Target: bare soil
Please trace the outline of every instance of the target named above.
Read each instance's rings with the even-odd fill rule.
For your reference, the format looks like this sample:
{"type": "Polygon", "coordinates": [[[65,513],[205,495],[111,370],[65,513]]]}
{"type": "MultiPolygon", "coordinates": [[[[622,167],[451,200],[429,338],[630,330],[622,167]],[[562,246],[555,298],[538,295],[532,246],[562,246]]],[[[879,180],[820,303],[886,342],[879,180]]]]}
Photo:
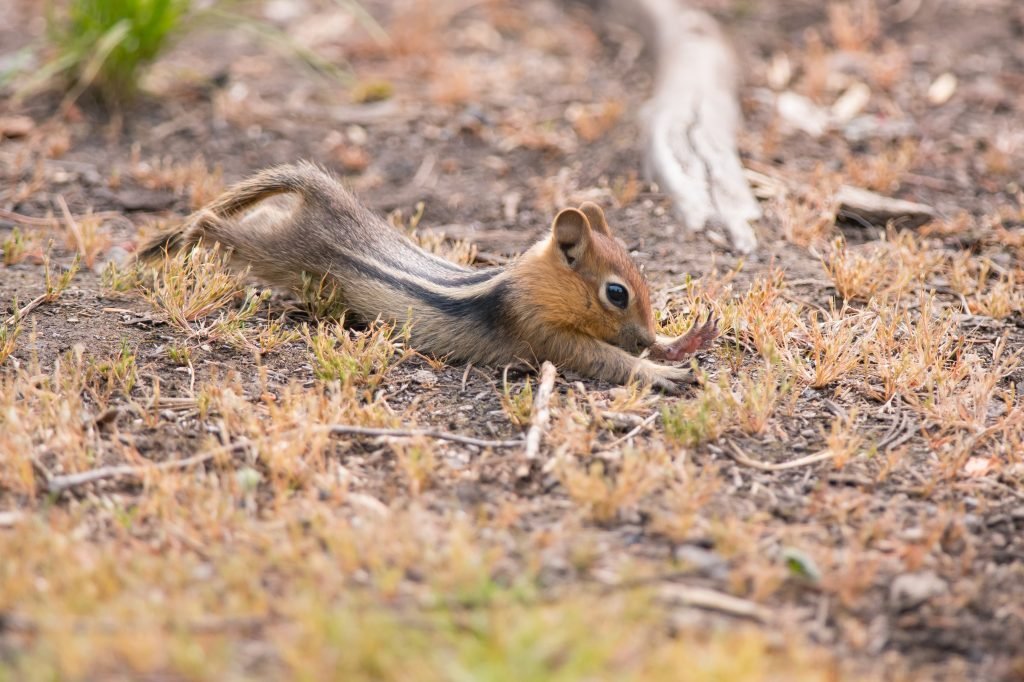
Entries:
{"type": "MultiPolygon", "coordinates": [[[[154,180],[154,168],[200,167],[230,183],[264,166],[306,158],[336,170],[376,211],[410,217],[422,201],[420,228],[475,243],[482,262],[517,253],[542,236],[557,208],[591,198],[605,205],[612,226],[646,267],[657,309],[679,315],[678,288],[689,279],[737,269],[736,293],[777,269],[785,276],[787,296],[804,310],[843,305],[821,259],[825,242],[802,247],[785,236],[783,209],[766,201],[758,254],[741,260],[685,230],[663,193],[643,180],[637,114],[650,88],[652,67],[640,35],[581,6],[534,0],[524,3],[364,3],[395,41],[380,47],[334,3],[307,3],[277,24],[333,61],[347,60],[354,82],[329,81],[239,32],[206,28],[188,35],[151,70],[144,98],[115,121],[87,100],[57,116],[59,96],[39,96],[20,106],[0,101],[0,118],[26,114],[34,123],[30,133],[0,140],[0,208],[30,217],[60,216],[55,200],[62,196],[73,215],[110,210],[127,219],[107,222],[112,241],[93,269],[83,267],[59,300],[33,310],[4,373],[35,363],[45,372],[77,346],[89,357],[112,358],[124,343],[135,352],[140,378],[129,396],[113,396],[111,406],[146,400],[158,385],[161,396],[189,396],[195,387],[234,380],[255,407],[267,395],[319,382],[303,339],[259,357],[219,342],[190,339],[136,292],[118,294],[103,286],[99,270],[108,259],[130,251],[158,222],[179,219],[196,206],[195,181],[154,180]],[[355,101],[368,84],[387,82],[394,94],[378,103],[355,101]],[[175,344],[193,348],[192,372],[167,356],[175,344]]],[[[947,465],[940,436],[900,400],[879,401],[842,379],[819,390],[802,384],[761,435],[734,434],[689,448],[667,438],[659,419],[622,442],[628,428],[581,427],[609,481],[638,453],[664,451],[693,477],[624,502],[607,516],[567,489],[565,477],[545,465],[580,435],[567,430],[572,408],[592,417],[623,396],[620,388],[561,374],[556,389],[556,417],[541,461],[528,470],[518,453],[444,444],[430,486],[413,494],[395,453],[377,443],[342,438],[332,451],[350,475],[349,489],[394,510],[414,508],[430,523],[509,516],[505,530],[517,548],[493,576],[533,569],[542,592],[615,584],[640,576],[645,585],[701,586],[758,603],[774,617],[757,628],[780,649],[794,642],[825,653],[831,674],[843,679],[1024,679],[1024,460],[1021,452],[977,452],[992,467],[978,476],[947,465]],[[776,472],[737,462],[729,442],[755,460],[777,464],[822,450],[835,418],[852,414],[864,451],[840,467],[829,461],[776,472]],[[664,518],[704,476],[715,481],[691,512],[689,532],[665,533],[664,518]],[[586,568],[572,562],[585,549],[597,556],[586,568]]],[[[823,2],[705,2],[727,29],[744,68],[742,156],[749,167],[798,186],[840,181],[932,205],[942,217],[929,239],[935,252],[972,250],[1009,271],[1019,267],[1020,251],[986,242],[991,217],[1020,206],[1024,159],[1024,15],[1015,2],[936,2],[918,2],[878,3],[879,28],[862,55],[837,49],[834,20],[823,2]],[[775,92],[792,88],[827,108],[845,88],[831,83],[818,92],[811,71],[819,66],[828,78],[867,83],[873,94],[861,132],[852,122],[817,139],[788,127],[775,108],[775,92]],[[958,88],[942,105],[928,102],[928,88],[945,71],[957,75],[958,88]],[[779,55],[788,55],[793,74],[779,85],[779,55]],[[899,169],[874,168],[886,158],[899,169]]],[[[390,371],[380,389],[401,423],[486,438],[515,438],[524,432],[503,410],[501,368],[442,366],[412,356],[390,371]]],[[[166,461],[197,453],[209,439],[203,418],[171,412],[157,421],[118,417],[114,428],[145,460],[166,461]]],[[[111,495],[128,507],[151,493],[135,479],[115,479],[49,497],[0,488],[0,509],[46,515],[50,507],[74,509],[93,496],[111,495]]],[[[970,351],[988,359],[1001,338],[1009,354],[1024,348],[1024,318],[1016,311],[1003,319],[963,314],[958,327],[970,351]]],[[[44,291],[43,265],[30,258],[0,269],[0,298],[8,315],[44,291]]],[[[719,348],[698,358],[711,378],[755,372],[764,361],[728,333],[719,348]]],[[[664,621],[671,632],[747,628],[746,618],[678,604],[666,607],[664,621]]],[[[19,47],[41,28],[32,3],[7,1],[3,53],[19,47]]],[[[19,599],[7,594],[0,611],[0,662],[25,635],[4,616],[19,614],[19,599]]],[[[853,247],[879,241],[886,229],[841,221],[835,229],[853,247]]],[[[262,322],[287,312],[289,329],[309,320],[278,292],[257,317],[262,322]]],[[[644,419],[679,399],[653,396],[629,410],[644,419]]],[[[67,267],[75,252],[56,231],[52,262],[67,267]]],[[[273,497],[264,490],[255,502],[265,523],[274,518],[273,497]]],[[[40,466],[62,470],[59,450],[37,451],[40,466]]],[[[0,545],[10,557],[15,530],[0,526],[0,545]]],[[[960,297],[939,286],[939,304],[957,309],[960,297]]],[[[1024,229],[1019,213],[998,228],[1018,236],[1024,229]]],[[[1018,367],[997,382],[1005,390],[1023,377],[1018,367]]],[[[10,235],[15,222],[0,217],[0,239],[10,235]]],[[[508,380],[520,388],[528,375],[512,372],[508,380]]],[[[101,455],[92,466],[123,463],[101,455]]],[[[257,631],[236,636],[259,643],[257,631]]]]}

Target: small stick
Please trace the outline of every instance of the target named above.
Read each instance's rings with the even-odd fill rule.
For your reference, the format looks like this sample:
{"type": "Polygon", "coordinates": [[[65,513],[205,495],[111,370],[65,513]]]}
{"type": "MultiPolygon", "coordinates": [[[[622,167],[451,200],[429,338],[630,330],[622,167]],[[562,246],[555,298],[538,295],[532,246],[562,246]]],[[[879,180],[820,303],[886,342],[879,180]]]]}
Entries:
{"type": "Polygon", "coordinates": [[[207,462],[223,452],[229,452],[251,444],[247,441],[243,443],[236,443],[227,447],[221,447],[187,458],[145,466],[136,466],[124,465],[105,467],[67,475],[55,476],[48,481],[48,488],[51,493],[57,494],[69,489],[104,479],[122,477],[129,477],[140,478],[149,470],[169,470],[187,468],[193,465],[207,462]]]}
{"type": "Polygon", "coordinates": [[[674,581],[691,578],[691,574],[684,572],[676,572],[625,580],[608,586],[602,591],[606,593],[624,590],[660,585],[660,596],[663,600],[677,602],[690,607],[716,611],[738,617],[747,618],[761,622],[768,622],[772,620],[770,611],[754,602],[708,588],[680,584],[674,581]]]}
{"type": "Polygon", "coordinates": [[[552,395],[557,372],[555,367],[550,361],[545,361],[541,367],[540,384],[534,400],[531,424],[526,436],[526,460],[532,460],[538,458],[543,433],[546,428],[550,418],[550,400],[552,395]]]}
{"type": "Polygon", "coordinates": [[[71,234],[79,251],[84,253],[84,248],[81,230],[79,225],[73,216],[63,196],[58,194],[56,200],[58,206],[63,214],[66,228],[71,234]]]}
{"type": "MultiPolygon", "coordinates": [[[[56,217],[40,218],[28,216],[4,209],[0,209],[0,218],[9,222],[36,227],[58,228],[61,225],[56,217]]],[[[100,212],[78,217],[86,217],[103,220],[122,219],[131,224],[129,220],[119,212],[111,211],[100,212]]]]}
{"type": "Polygon", "coordinates": [[[427,429],[395,429],[362,427],[336,424],[319,427],[314,427],[314,431],[326,431],[332,435],[351,435],[405,438],[422,437],[448,441],[480,447],[507,448],[517,447],[523,445],[523,440],[519,439],[499,440],[482,439],[439,431],[427,429]]]}
{"type": "Polygon", "coordinates": [[[8,325],[12,324],[21,319],[30,312],[47,300],[47,294],[41,294],[24,306],[13,315],[7,318],[4,324],[8,325]]]}
{"type": "Polygon", "coordinates": [[[39,218],[21,215],[15,212],[4,209],[0,209],[0,218],[13,223],[38,227],[58,228],[59,222],[54,218],[39,218]]]}
{"type": "Polygon", "coordinates": [[[662,598],[672,601],[676,601],[686,606],[718,612],[763,623],[771,622],[772,618],[769,610],[751,601],[706,588],[673,584],[663,586],[660,591],[662,598]]]}
{"type": "Polygon", "coordinates": [[[828,449],[796,459],[781,463],[768,463],[752,459],[746,455],[734,441],[728,441],[729,448],[725,452],[740,464],[763,471],[775,472],[797,468],[813,464],[833,458],[835,453],[828,449]]]}
{"type": "MultiPolygon", "coordinates": [[[[121,465],[100,468],[73,474],[51,477],[48,481],[48,488],[51,493],[59,493],[72,488],[108,478],[129,477],[139,478],[152,470],[168,470],[181,469],[206,462],[221,454],[231,453],[254,444],[254,442],[246,440],[239,442],[223,445],[187,458],[141,466],[121,465]]],[[[521,446],[524,442],[520,439],[510,440],[486,440],[426,429],[395,429],[362,427],[338,424],[314,426],[309,432],[336,435],[350,435],[405,438],[422,437],[444,440],[480,447],[508,448],[521,446]]],[[[281,438],[284,434],[267,435],[264,440],[271,438],[281,438]]]]}
{"type": "Polygon", "coordinates": [[[639,424],[621,437],[613,441],[606,446],[606,449],[611,449],[628,440],[634,437],[644,429],[651,425],[660,415],[660,411],[656,411],[647,417],[639,424]]]}

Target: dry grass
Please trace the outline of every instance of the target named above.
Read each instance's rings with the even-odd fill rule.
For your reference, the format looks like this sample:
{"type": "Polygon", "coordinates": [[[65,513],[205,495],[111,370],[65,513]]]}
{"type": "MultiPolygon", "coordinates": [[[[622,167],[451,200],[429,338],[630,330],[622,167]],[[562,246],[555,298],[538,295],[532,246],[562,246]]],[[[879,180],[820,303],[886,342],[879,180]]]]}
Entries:
{"type": "Polygon", "coordinates": [[[0,324],[0,364],[1,366],[14,351],[17,340],[22,330],[22,326],[16,322],[4,323],[0,324]]]}
{"type": "MultiPolygon", "coordinates": [[[[246,333],[263,304],[271,294],[270,289],[258,290],[244,285],[248,272],[232,271],[217,244],[211,249],[204,249],[200,243],[183,258],[166,254],[140,286],[143,296],[165,316],[169,322],[195,339],[219,340],[242,348],[269,351],[296,337],[293,332],[286,333],[279,323],[272,322],[260,332],[255,345],[246,333]],[[241,301],[238,307],[232,306],[235,301],[241,301]]],[[[116,285],[117,275],[114,271],[111,276],[116,285]]]]}
{"type": "MultiPolygon", "coordinates": [[[[717,268],[704,242],[681,239],[699,258],[673,263],[662,202],[628,167],[593,168],[588,160],[622,156],[621,118],[638,103],[633,93],[604,89],[586,59],[604,59],[582,21],[551,27],[516,3],[396,2],[384,39],[351,54],[373,55],[366,82],[392,84],[398,112],[417,98],[430,103],[423,125],[360,123],[330,154],[353,173],[416,171],[380,141],[397,128],[422,137],[431,164],[404,190],[436,201],[452,195],[439,214],[462,225],[479,218],[456,200],[450,170],[482,160],[460,192],[492,180],[500,191],[466,205],[500,213],[502,192],[517,196],[507,222],[526,228],[526,213],[547,213],[583,196],[620,207],[621,235],[648,260],[663,333],[682,333],[713,314],[722,339],[697,361],[698,384],[671,398],[636,385],[618,387],[560,373],[536,460],[515,444],[530,423],[537,389],[534,378],[416,356],[403,329],[350,325],[330,280],[308,280],[299,299],[312,319],[233,273],[217,249],[201,249],[150,268],[109,264],[101,274],[74,271],[102,263],[118,220],[90,213],[77,191],[66,191],[74,213],[58,210],[2,233],[1,282],[9,308],[0,319],[0,680],[833,680],[934,678],[916,671],[921,642],[953,643],[972,654],[970,664],[1005,657],[1021,621],[1008,605],[1020,589],[1018,509],[1024,480],[1024,412],[1019,391],[1024,310],[1024,199],[1012,187],[1013,153],[986,153],[936,171],[936,145],[918,106],[919,56],[885,37],[894,6],[841,1],[786,49],[790,73],[774,90],[792,87],[826,108],[855,80],[873,91],[864,113],[887,121],[906,114],[923,125],[914,142],[847,147],[840,128],[818,141],[768,131],[758,98],[744,98],[757,141],[744,145],[744,159],[775,167],[801,189],[775,195],[766,207],[765,253],[772,256],[717,268]],[[834,190],[841,182],[928,200],[927,191],[966,211],[918,230],[855,233],[837,222],[834,190]],[[892,586],[909,571],[940,577],[946,589],[913,608],[897,605],[892,586]],[[559,88],[529,90],[549,68],[520,75],[503,60],[527,44],[538,64],[567,69],[559,88]],[[417,426],[506,443],[500,448],[424,437],[417,426]],[[57,487],[70,476],[125,466],[131,474],[57,487]],[[404,430],[405,435],[332,435],[332,425],[404,430]],[[686,590],[707,589],[718,604],[694,603],[686,590]],[[518,106],[521,89],[544,106],[518,106]],[[963,173],[973,185],[969,196],[958,188],[963,173]]],[[[200,159],[143,161],[140,151],[110,181],[165,191],[192,206],[221,188],[220,172],[200,159]]],[[[40,213],[59,192],[52,166],[27,162],[16,169],[3,201],[40,213]]],[[[475,261],[475,247],[424,228],[433,202],[392,221],[425,248],[462,263],[475,261]]],[[[275,135],[272,100],[243,99],[215,133],[254,143],[232,127],[258,125],[275,135]]],[[[319,121],[332,93],[298,94],[288,103],[319,121]]],[[[81,141],[60,129],[26,156],[32,162],[81,141]]],[[[957,654],[929,647],[924,655],[958,676],[957,654]]],[[[237,64],[231,80],[241,83],[256,61],[237,64]]],[[[288,125],[300,137],[308,120],[291,115],[288,125]]],[[[613,59],[630,58],[628,38],[613,59]]],[[[341,93],[340,102],[375,94],[341,93]]]]}
{"type": "MultiPolygon", "coordinates": [[[[139,148],[135,147],[127,175],[145,188],[169,190],[180,196],[188,196],[190,209],[197,210],[218,196],[224,189],[222,173],[219,167],[209,168],[202,156],[197,156],[187,163],[180,163],[170,158],[155,158],[148,161],[142,160],[139,148]]],[[[111,178],[111,184],[115,186],[120,183],[122,177],[118,174],[111,178]]]]}
{"type": "Polygon", "coordinates": [[[4,265],[8,266],[16,264],[22,261],[27,256],[27,247],[26,238],[19,228],[14,227],[10,234],[5,237],[2,243],[4,265]]]}
{"type": "Polygon", "coordinates": [[[332,324],[320,324],[315,332],[305,331],[306,341],[310,351],[316,376],[322,380],[339,382],[344,386],[356,386],[365,387],[372,391],[383,381],[387,373],[406,356],[394,342],[401,341],[403,347],[407,347],[408,333],[404,331],[395,336],[394,326],[380,323],[372,325],[366,332],[356,332],[346,328],[342,320],[332,324]]]}

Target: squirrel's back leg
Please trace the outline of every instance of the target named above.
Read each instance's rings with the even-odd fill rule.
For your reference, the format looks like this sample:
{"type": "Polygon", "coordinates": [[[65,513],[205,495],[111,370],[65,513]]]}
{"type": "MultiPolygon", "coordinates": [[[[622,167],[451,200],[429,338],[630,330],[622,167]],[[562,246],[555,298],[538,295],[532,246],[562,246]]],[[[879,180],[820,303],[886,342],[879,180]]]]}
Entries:
{"type": "Polygon", "coordinates": [[[208,210],[200,210],[192,215],[187,221],[171,230],[155,236],[150,240],[139,250],[138,257],[140,261],[154,260],[162,257],[168,253],[177,253],[191,248],[209,234],[215,237],[208,241],[212,242],[216,240],[216,235],[228,234],[225,228],[225,221],[208,210]]]}

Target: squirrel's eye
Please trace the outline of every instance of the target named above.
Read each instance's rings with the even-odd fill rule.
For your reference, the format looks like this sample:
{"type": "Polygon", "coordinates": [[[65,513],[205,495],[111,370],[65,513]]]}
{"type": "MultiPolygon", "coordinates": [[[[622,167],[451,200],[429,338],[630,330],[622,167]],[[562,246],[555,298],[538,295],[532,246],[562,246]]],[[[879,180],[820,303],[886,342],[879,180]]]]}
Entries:
{"type": "Polygon", "coordinates": [[[629,296],[625,287],[619,284],[610,283],[606,285],[606,294],[608,299],[612,304],[621,309],[625,309],[628,305],[629,300],[629,296]]]}

